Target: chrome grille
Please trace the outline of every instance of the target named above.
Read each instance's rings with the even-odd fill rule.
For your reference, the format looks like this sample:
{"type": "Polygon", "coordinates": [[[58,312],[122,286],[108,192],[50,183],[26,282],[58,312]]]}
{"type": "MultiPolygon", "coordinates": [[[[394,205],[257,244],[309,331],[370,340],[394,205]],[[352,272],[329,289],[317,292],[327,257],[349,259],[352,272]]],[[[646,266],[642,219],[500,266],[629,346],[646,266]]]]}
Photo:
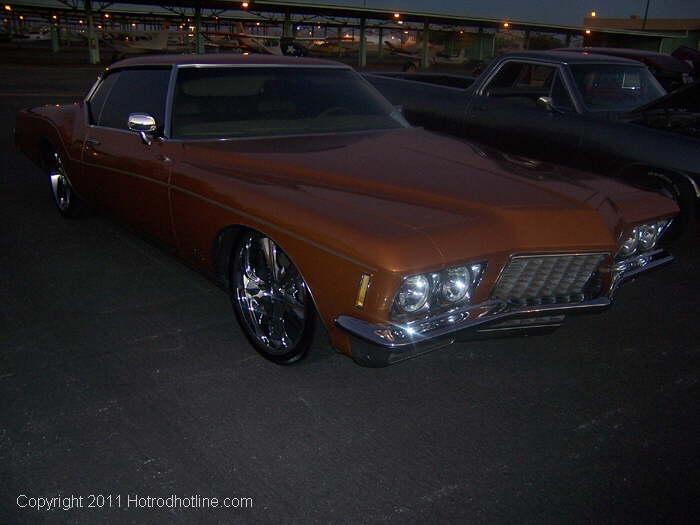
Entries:
{"type": "Polygon", "coordinates": [[[538,256],[523,256],[513,257],[503,271],[492,294],[493,298],[502,299],[518,305],[556,304],[578,302],[591,298],[599,293],[592,284],[600,285],[600,280],[593,278],[607,254],[589,254],[538,256]]]}

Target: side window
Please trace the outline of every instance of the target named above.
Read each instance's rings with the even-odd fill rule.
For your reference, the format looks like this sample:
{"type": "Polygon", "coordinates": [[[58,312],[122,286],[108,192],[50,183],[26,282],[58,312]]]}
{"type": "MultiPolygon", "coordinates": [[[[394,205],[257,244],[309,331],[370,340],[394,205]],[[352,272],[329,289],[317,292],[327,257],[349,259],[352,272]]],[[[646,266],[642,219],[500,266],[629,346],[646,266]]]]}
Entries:
{"type": "Polygon", "coordinates": [[[90,99],[87,104],[90,124],[97,124],[105,102],[112,88],[115,84],[120,73],[116,72],[108,75],[102,79],[97,88],[90,99]]]}
{"type": "Polygon", "coordinates": [[[166,101],[171,69],[137,69],[120,71],[118,80],[112,89],[105,104],[98,121],[98,126],[120,129],[127,129],[128,116],[132,113],[147,113],[154,117],[158,126],[162,128],[164,122],[166,101]]]}
{"type": "Polygon", "coordinates": [[[501,68],[491,80],[487,87],[487,91],[494,89],[504,88],[527,89],[549,88],[556,72],[555,67],[522,62],[509,61],[501,67],[501,68]]]}
{"type": "Polygon", "coordinates": [[[565,111],[575,111],[575,107],[568,91],[559,73],[557,73],[552,86],[551,97],[554,106],[565,111]]]}

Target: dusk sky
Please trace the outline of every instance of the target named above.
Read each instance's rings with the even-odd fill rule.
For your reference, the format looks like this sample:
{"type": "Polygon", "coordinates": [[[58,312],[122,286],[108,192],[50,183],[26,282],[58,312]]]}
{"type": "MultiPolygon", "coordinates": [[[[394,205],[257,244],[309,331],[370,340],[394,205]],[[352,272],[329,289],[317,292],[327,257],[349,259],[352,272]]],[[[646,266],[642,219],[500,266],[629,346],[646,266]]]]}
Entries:
{"type": "MultiPolygon", "coordinates": [[[[627,18],[631,15],[643,16],[647,0],[576,0],[572,1],[558,0],[427,0],[294,0],[320,4],[347,5],[395,9],[415,10],[425,12],[436,12],[479,17],[545,22],[554,24],[581,25],[584,17],[594,9],[600,17],[627,18]]],[[[649,18],[700,18],[700,0],[649,0],[649,18]]]]}

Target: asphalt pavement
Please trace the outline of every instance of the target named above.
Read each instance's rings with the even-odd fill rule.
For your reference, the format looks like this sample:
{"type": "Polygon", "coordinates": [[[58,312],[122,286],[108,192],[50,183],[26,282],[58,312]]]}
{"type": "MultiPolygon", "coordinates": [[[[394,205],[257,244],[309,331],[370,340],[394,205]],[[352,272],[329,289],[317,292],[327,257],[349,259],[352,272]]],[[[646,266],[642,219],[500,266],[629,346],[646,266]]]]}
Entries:
{"type": "Polygon", "coordinates": [[[555,334],[464,343],[384,369],[364,369],[320,342],[315,359],[290,367],[278,367],[258,357],[236,325],[226,294],[176,259],[123,226],[99,216],[69,222],[58,217],[44,176],[10,145],[15,111],[26,106],[79,99],[93,81],[97,69],[86,66],[0,66],[0,523],[348,523],[589,524],[696,523],[700,491],[700,329],[696,309],[700,276],[697,232],[674,248],[675,263],[625,286],[606,313],[571,318],[555,334]],[[180,509],[167,508],[167,498],[180,498],[180,509]]]}

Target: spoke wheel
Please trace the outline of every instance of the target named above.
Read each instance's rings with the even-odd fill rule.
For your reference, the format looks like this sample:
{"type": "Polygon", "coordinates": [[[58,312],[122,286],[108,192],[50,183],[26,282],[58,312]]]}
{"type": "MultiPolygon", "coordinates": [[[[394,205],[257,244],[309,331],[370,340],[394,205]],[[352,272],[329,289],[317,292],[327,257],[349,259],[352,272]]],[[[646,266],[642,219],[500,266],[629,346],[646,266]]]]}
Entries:
{"type": "Polygon", "coordinates": [[[258,352],[266,358],[279,364],[290,364],[304,357],[310,345],[314,327],[314,309],[308,289],[301,275],[289,258],[273,240],[259,233],[250,231],[242,236],[235,249],[232,265],[231,293],[234,310],[246,335],[258,352]]]}

